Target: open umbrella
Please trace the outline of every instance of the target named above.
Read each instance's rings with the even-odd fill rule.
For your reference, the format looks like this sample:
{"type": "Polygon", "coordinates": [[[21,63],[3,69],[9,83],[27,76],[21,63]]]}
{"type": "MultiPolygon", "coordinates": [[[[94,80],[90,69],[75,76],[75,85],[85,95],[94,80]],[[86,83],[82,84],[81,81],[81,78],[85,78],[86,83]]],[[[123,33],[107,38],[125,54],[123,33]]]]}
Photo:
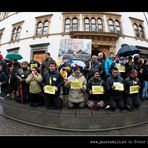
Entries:
{"type": "Polygon", "coordinates": [[[131,45],[125,44],[123,44],[121,48],[118,50],[117,55],[125,57],[128,56],[140,53],[140,50],[136,47],[131,45]]]}
{"type": "Polygon", "coordinates": [[[6,55],[6,58],[8,58],[12,60],[20,60],[24,58],[18,53],[10,53],[6,55]]]}
{"type": "Polygon", "coordinates": [[[75,66],[76,65],[82,67],[83,69],[87,66],[86,65],[83,61],[77,60],[73,60],[73,64],[72,62],[71,66],[75,66]]]}

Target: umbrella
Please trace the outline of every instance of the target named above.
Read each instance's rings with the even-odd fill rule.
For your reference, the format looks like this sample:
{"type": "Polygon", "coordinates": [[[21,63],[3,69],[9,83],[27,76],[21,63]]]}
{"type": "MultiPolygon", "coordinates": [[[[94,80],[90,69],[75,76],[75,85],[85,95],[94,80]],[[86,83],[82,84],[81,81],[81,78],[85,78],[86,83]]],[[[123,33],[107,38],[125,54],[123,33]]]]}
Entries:
{"type": "Polygon", "coordinates": [[[122,46],[118,51],[117,55],[125,57],[128,56],[140,53],[140,50],[136,47],[131,45],[123,44],[122,46]]]}
{"type": "Polygon", "coordinates": [[[24,58],[18,53],[10,53],[6,55],[6,58],[8,58],[12,60],[20,60],[24,58]]]}
{"type": "Polygon", "coordinates": [[[71,66],[77,66],[75,65],[82,67],[83,69],[87,66],[86,65],[83,61],[77,60],[73,60],[73,64],[72,62],[71,66]]]}
{"type": "Polygon", "coordinates": [[[8,58],[4,58],[3,60],[7,63],[11,62],[12,60],[8,58]]]}

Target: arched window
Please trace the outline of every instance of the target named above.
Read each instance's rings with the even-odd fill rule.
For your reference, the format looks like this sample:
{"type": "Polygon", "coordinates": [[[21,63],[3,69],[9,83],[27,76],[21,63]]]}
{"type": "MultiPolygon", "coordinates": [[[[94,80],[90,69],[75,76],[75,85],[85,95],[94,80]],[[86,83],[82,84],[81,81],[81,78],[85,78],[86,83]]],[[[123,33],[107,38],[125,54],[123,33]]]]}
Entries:
{"type": "Polygon", "coordinates": [[[77,18],[73,18],[72,23],[72,31],[78,31],[78,19],[77,18]]]}
{"type": "Polygon", "coordinates": [[[43,34],[48,34],[48,21],[46,20],[43,25],[43,34]]]}
{"type": "Polygon", "coordinates": [[[42,34],[43,29],[43,25],[41,21],[39,23],[38,21],[37,28],[36,35],[41,34],[42,34]]]}
{"type": "Polygon", "coordinates": [[[16,36],[16,40],[18,40],[20,36],[21,28],[22,27],[18,27],[17,29],[16,36]]]}
{"type": "Polygon", "coordinates": [[[142,25],[139,25],[139,30],[140,36],[141,38],[145,38],[144,34],[144,30],[142,25]]]}
{"type": "Polygon", "coordinates": [[[136,37],[140,37],[138,26],[137,24],[134,24],[134,29],[136,36],[136,37]]]}
{"type": "Polygon", "coordinates": [[[121,33],[120,22],[117,20],[116,19],[115,24],[116,32],[119,33],[121,33]]]}
{"type": "Polygon", "coordinates": [[[66,20],[65,18],[65,32],[70,32],[70,27],[71,21],[68,17],[66,20]]]}
{"type": "Polygon", "coordinates": [[[89,18],[85,18],[85,31],[90,31],[90,23],[89,18]]]}
{"type": "Polygon", "coordinates": [[[11,40],[15,40],[16,39],[17,29],[15,27],[12,32],[12,36],[11,40]]]}
{"type": "Polygon", "coordinates": [[[114,24],[113,20],[110,19],[108,20],[110,32],[115,32],[114,24]]]}
{"type": "Polygon", "coordinates": [[[98,28],[98,32],[102,32],[103,31],[102,20],[101,18],[98,18],[97,22],[98,28]]]}
{"type": "Polygon", "coordinates": [[[96,31],[96,20],[97,19],[93,18],[91,20],[91,31],[96,31]]]}

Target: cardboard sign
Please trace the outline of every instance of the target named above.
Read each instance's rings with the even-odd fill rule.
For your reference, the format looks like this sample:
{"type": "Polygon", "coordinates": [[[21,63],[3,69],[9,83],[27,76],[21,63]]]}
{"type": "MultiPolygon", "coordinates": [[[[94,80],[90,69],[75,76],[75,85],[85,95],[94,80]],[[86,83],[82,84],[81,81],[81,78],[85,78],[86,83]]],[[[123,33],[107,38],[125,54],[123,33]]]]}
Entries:
{"type": "Polygon", "coordinates": [[[92,86],[92,94],[104,94],[104,87],[102,86],[92,86]]]}
{"type": "Polygon", "coordinates": [[[122,91],[124,91],[124,87],[122,83],[118,82],[114,82],[113,86],[115,86],[115,90],[122,91]]]}
{"type": "Polygon", "coordinates": [[[130,94],[139,93],[139,89],[140,89],[139,85],[134,85],[136,86],[130,86],[130,94]]]}
{"type": "Polygon", "coordinates": [[[125,66],[119,65],[121,66],[117,66],[118,71],[121,72],[125,72],[125,66]]]}
{"type": "Polygon", "coordinates": [[[81,89],[82,87],[82,81],[78,80],[75,80],[71,82],[71,89],[81,89]]]}
{"type": "Polygon", "coordinates": [[[44,87],[44,93],[53,94],[55,94],[55,86],[47,85],[44,87]]]}
{"type": "Polygon", "coordinates": [[[31,69],[38,66],[36,65],[38,64],[32,64],[30,65],[31,69]]]}

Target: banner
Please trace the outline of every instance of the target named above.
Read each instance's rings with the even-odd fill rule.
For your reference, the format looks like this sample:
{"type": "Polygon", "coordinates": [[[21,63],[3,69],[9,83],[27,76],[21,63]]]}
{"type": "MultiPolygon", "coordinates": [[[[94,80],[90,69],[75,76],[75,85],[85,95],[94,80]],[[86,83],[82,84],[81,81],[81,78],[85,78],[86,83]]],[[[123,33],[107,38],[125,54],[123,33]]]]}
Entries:
{"type": "Polygon", "coordinates": [[[58,59],[61,60],[65,60],[72,59],[84,61],[91,59],[92,44],[92,40],[88,39],[62,39],[60,42],[59,50],[58,59]]]}

